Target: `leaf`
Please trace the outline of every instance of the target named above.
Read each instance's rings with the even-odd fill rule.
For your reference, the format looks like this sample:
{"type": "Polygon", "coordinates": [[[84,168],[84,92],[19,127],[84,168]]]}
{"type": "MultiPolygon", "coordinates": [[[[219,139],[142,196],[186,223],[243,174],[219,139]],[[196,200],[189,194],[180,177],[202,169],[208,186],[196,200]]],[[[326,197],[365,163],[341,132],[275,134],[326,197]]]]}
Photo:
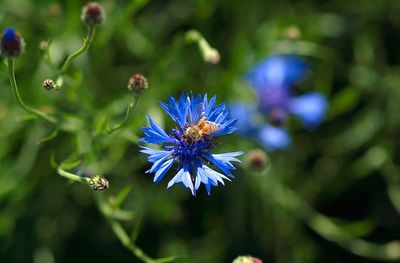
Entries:
{"type": "Polygon", "coordinates": [[[66,160],[63,162],[62,162],[60,166],[64,169],[66,170],[70,170],[78,166],[82,161],[81,159],[72,159],[70,160],[66,160]]]}
{"type": "Polygon", "coordinates": [[[140,230],[141,222],[139,219],[135,226],[130,236],[130,239],[132,243],[135,243],[139,234],[140,230]]]}
{"type": "Polygon", "coordinates": [[[330,104],[330,117],[334,117],[341,114],[348,112],[355,107],[358,102],[360,98],[360,95],[356,88],[350,86],[344,89],[337,94],[332,100],[330,104]]]}
{"type": "Polygon", "coordinates": [[[54,130],[49,134],[38,141],[37,144],[39,144],[49,141],[53,139],[58,135],[59,131],[59,129],[56,129],[54,130]]]}
{"type": "Polygon", "coordinates": [[[122,204],[125,200],[128,195],[131,191],[133,186],[127,185],[120,191],[119,192],[115,200],[114,205],[115,208],[120,208],[122,204]]]}

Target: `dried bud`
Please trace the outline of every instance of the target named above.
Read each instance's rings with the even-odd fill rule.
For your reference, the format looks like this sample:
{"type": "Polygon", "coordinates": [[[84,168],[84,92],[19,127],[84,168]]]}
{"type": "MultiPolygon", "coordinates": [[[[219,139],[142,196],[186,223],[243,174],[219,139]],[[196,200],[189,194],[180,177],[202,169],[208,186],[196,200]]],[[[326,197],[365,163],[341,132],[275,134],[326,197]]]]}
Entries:
{"type": "Polygon", "coordinates": [[[128,89],[134,93],[137,94],[141,94],[141,93],[149,88],[148,82],[146,78],[143,75],[139,74],[134,74],[129,80],[128,85],[128,89]]]}
{"type": "Polygon", "coordinates": [[[98,191],[102,191],[109,188],[109,181],[106,179],[102,177],[98,176],[94,176],[94,177],[90,179],[89,183],[91,188],[94,190],[98,191]]]}
{"type": "Polygon", "coordinates": [[[263,150],[259,149],[254,149],[249,152],[248,155],[247,159],[250,166],[258,169],[266,167],[268,163],[268,157],[266,153],[263,150]]]}
{"type": "Polygon", "coordinates": [[[54,89],[56,86],[56,85],[54,81],[50,79],[46,79],[45,81],[44,79],[43,86],[47,91],[54,89]]]}
{"type": "Polygon", "coordinates": [[[262,260],[259,259],[251,256],[239,256],[239,257],[235,259],[232,263],[262,263],[262,260]]]}
{"type": "Polygon", "coordinates": [[[5,57],[10,58],[14,58],[18,56],[23,52],[25,45],[25,44],[23,39],[18,32],[16,32],[14,28],[10,27],[9,27],[5,29],[1,38],[1,54],[5,57]]]}
{"type": "Polygon", "coordinates": [[[96,2],[91,2],[86,5],[82,10],[81,18],[83,22],[87,24],[89,26],[98,26],[102,24],[104,22],[105,18],[105,12],[102,6],[96,2]]]}

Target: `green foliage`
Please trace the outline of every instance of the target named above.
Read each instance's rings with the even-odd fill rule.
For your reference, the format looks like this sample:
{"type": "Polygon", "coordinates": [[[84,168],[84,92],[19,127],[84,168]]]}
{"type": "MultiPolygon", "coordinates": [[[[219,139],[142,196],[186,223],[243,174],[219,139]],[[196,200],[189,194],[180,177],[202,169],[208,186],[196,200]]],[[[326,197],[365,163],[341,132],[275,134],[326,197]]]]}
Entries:
{"type": "MultiPolygon", "coordinates": [[[[3,0],[0,4],[0,28],[11,25],[19,31],[27,44],[24,54],[14,60],[2,60],[0,72],[1,94],[0,103],[0,261],[45,263],[60,262],[232,262],[238,255],[251,255],[270,262],[368,262],[400,260],[399,222],[400,206],[400,184],[398,142],[400,127],[400,91],[399,18],[400,2],[388,0],[372,2],[351,1],[235,1],[175,0],[171,1],[121,0],[101,2],[107,14],[104,25],[87,29],[80,19],[83,2],[78,0],[62,1],[3,0]],[[291,120],[290,130],[294,146],[287,152],[269,153],[267,167],[255,169],[243,157],[243,163],[235,173],[236,178],[223,187],[217,187],[209,197],[204,189],[194,198],[184,189],[177,187],[166,190],[166,183],[153,184],[151,175],[145,173],[149,164],[137,145],[148,115],[166,127],[172,125],[157,103],[184,90],[217,95],[218,102],[238,100],[253,102],[257,99],[243,77],[249,68],[271,53],[295,53],[306,57],[312,66],[312,73],[297,91],[318,90],[328,95],[330,104],[327,120],[318,130],[309,133],[291,120]],[[134,73],[142,73],[149,81],[149,89],[136,97],[127,88],[128,80],[134,73]],[[109,180],[109,189],[99,192],[91,189],[94,176],[109,180]],[[44,79],[53,79],[57,87],[48,91],[42,87],[44,79]],[[15,83],[21,97],[15,100],[15,83]],[[16,83],[8,80],[15,72],[16,83]]],[[[235,134],[221,140],[218,150],[249,152],[260,147],[253,141],[235,134]]]]}

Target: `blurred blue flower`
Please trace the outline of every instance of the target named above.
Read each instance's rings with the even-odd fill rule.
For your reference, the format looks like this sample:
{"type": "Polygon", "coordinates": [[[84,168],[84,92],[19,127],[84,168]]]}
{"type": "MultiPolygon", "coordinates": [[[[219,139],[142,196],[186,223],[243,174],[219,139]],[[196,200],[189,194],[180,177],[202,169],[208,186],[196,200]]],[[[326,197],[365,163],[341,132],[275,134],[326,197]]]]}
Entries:
{"type": "Polygon", "coordinates": [[[148,116],[150,126],[142,129],[146,137],[140,139],[139,141],[151,144],[158,144],[162,146],[162,149],[155,149],[141,146],[141,152],[149,155],[148,161],[153,163],[152,167],[146,172],[151,173],[155,173],[154,180],[155,183],[159,183],[173,165],[177,164],[177,173],[169,182],[167,186],[169,188],[176,183],[180,183],[185,187],[190,189],[194,196],[201,183],[205,185],[208,194],[210,194],[211,186],[217,186],[218,182],[224,185],[224,180],[230,180],[229,177],[234,177],[230,171],[235,169],[231,162],[235,161],[240,162],[236,157],[242,154],[242,152],[234,152],[218,154],[211,154],[210,152],[216,144],[212,141],[214,137],[229,134],[236,130],[234,126],[236,121],[229,118],[229,110],[225,104],[215,105],[216,100],[215,96],[208,100],[207,95],[194,97],[193,94],[186,96],[183,92],[178,101],[177,101],[170,95],[168,104],[160,102],[161,106],[165,111],[176,123],[176,127],[168,134],[148,116]],[[216,171],[208,166],[212,165],[223,173],[216,171]],[[212,131],[206,130],[207,127],[212,128],[212,131]]]}
{"type": "Polygon", "coordinates": [[[296,55],[272,55],[265,60],[254,67],[247,75],[247,79],[251,84],[258,98],[258,107],[236,103],[232,107],[233,116],[238,119],[238,129],[243,134],[253,136],[266,148],[271,151],[288,148],[292,142],[289,134],[286,129],[282,127],[290,114],[298,118],[305,128],[312,130],[316,128],[321,122],[324,119],[328,103],[324,95],[318,92],[309,92],[299,96],[294,96],[294,85],[306,76],[309,70],[305,61],[296,55]]]}

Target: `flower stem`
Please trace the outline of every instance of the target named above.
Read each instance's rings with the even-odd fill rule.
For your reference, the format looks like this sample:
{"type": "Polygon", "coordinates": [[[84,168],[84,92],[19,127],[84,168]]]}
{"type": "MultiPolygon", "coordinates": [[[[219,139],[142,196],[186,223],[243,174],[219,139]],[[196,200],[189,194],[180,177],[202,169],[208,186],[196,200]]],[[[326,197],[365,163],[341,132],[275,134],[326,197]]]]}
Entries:
{"type": "Polygon", "coordinates": [[[83,53],[88,49],[90,45],[93,40],[95,33],[95,27],[93,26],[89,26],[87,35],[84,39],[82,47],[78,50],[70,55],[66,60],[63,65],[60,71],[61,76],[62,75],[66,73],[69,67],[73,60],[79,56],[83,53]]]}
{"type": "Polygon", "coordinates": [[[60,165],[57,169],[57,173],[61,176],[75,182],[81,183],[85,184],[90,185],[90,178],[86,177],[81,177],[77,175],[66,171],[61,168],[61,166],[60,165]]]}
{"type": "Polygon", "coordinates": [[[126,112],[125,118],[124,119],[121,123],[117,124],[114,126],[110,128],[107,123],[107,133],[110,134],[114,132],[124,126],[127,122],[128,121],[130,112],[133,111],[136,106],[138,101],[139,95],[134,95],[134,97],[132,101],[128,106],[126,112]]]}
{"type": "Polygon", "coordinates": [[[147,263],[155,263],[158,262],[147,255],[138,247],[134,244],[129,236],[121,225],[118,221],[114,219],[107,213],[105,211],[106,204],[104,203],[104,199],[101,193],[97,194],[95,194],[95,198],[99,209],[107,221],[110,225],[114,233],[120,241],[122,245],[130,251],[138,258],[144,262],[147,263]]]}
{"type": "Polygon", "coordinates": [[[45,113],[41,111],[31,107],[26,104],[25,103],[19,93],[15,77],[14,68],[14,60],[10,57],[7,62],[8,72],[11,87],[15,98],[20,106],[26,111],[44,119],[49,122],[53,124],[57,124],[57,122],[55,118],[46,114],[45,113]]]}

